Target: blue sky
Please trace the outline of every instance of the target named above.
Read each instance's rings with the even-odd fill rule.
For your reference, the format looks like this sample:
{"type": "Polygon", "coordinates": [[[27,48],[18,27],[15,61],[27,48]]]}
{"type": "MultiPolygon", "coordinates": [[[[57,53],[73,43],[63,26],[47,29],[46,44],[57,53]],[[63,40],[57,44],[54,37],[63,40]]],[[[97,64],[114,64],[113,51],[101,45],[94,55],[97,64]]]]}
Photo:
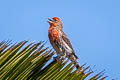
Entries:
{"type": "Polygon", "coordinates": [[[52,17],[56,16],[60,18],[63,24],[64,30],[64,31],[68,36],[75,50],[76,54],[79,58],[79,64],[83,64],[86,63],[91,66],[91,67],[95,65],[95,69],[94,67],[95,72],[99,72],[105,69],[105,75],[109,75],[108,79],[112,79],[113,78],[117,80],[119,80],[120,74],[120,1],[118,0],[58,0],[60,1],[54,0],[1,0],[0,3],[0,29],[1,27],[0,34],[0,40],[10,39],[14,41],[12,42],[17,42],[28,39],[31,41],[35,41],[37,42],[43,40],[47,42],[46,46],[51,46],[48,39],[48,31],[49,25],[47,22],[48,17],[52,17]]]}

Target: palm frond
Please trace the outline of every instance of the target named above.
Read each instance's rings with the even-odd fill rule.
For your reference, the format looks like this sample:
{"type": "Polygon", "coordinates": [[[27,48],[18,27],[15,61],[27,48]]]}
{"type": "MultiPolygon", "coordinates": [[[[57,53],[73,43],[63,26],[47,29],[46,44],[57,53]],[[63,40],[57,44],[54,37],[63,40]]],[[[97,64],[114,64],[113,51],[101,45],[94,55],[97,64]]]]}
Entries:
{"type": "MultiPolygon", "coordinates": [[[[18,43],[12,45],[10,40],[7,41],[1,41],[0,44],[0,80],[15,80],[13,79],[20,80],[83,80],[88,76],[93,73],[93,71],[89,71],[86,73],[87,69],[88,71],[90,67],[83,68],[84,65],[81,66],[81,70],[75,69],[73,64],[68,62],[70,61],[68,60],[67,60],[61,63],[58,59],[58,61],[56,60],[51,61],[52,56],[56,53],[51,49],[47,48],[44,47],[45,43],[43,42],[36,43],[30,42],[32,43],[26,44],[29,42],[25,40],[18,43]],[[27,45],[27,46],[24,45],[28,44],[27,45]],[[49,65],[48,63],[49,61],[49,65]]],[[[92,80],[96,80],[100,79],[103,80],[108,76],[103,76],[103,72],[101,72],[89,79],[92,80]]]]}

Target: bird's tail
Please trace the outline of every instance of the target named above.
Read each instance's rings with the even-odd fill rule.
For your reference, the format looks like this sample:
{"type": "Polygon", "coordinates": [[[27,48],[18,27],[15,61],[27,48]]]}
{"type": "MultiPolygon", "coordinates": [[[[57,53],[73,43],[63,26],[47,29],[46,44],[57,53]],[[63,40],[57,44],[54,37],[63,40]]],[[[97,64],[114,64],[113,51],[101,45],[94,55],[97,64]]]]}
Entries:
{"type": "Polygon", "coordinates": [[[75,54],[74,52],[72,53],[77,60],[78,58],[75,54]]]}
{"type": "Polygon", "coordinates": [[[75,65],[78,70],[80,68],[79,64],[77,64],[75,65]]]}
{"type": "Polygon", "coordinates": [[[74,66],[78,69],[80,69],[81,68],[79,64],[77,62],[73,64],[76,65],[74,66]]]}
{"type": "Polygon", "coordinates": [[[80,66],[77,61],[78,58],[75,54],[69,57],[69,58],[73,64],[74,64],[77,69],[81,67],[80,66]]]}

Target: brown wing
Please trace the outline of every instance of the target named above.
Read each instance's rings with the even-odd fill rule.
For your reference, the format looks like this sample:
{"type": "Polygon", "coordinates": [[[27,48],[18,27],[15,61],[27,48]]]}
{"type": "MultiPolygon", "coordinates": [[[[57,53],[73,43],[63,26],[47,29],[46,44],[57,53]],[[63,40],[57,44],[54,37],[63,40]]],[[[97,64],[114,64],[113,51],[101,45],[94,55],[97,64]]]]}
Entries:
{"type": "Polygon", "coordinates": [[[64,32],[62,31],[61,30],[62,34],[62,38],[67,45],[72,49],[72,53],[78,60],[78,58],[75,54],[73,49],[71,43],[64,32]]]}

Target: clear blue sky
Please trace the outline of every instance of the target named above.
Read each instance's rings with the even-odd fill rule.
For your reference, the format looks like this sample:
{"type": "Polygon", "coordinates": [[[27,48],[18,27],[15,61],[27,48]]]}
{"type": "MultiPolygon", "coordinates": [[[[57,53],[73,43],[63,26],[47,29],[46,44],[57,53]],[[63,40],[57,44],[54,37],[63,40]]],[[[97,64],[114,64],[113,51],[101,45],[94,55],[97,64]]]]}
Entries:
{"type": "Polygon", "coordinates": [[[96,65],[94,69],[97,72],[101,71],[105,69],[106,71],[105,75],[109,76],[108,80],[113,78],[117,80],[120,80],[120,1],[118,0],[58,0],[60,1],[54,0],[0,0],[0,40],[10,39],[14,42],[18,42],[22,40],[30,39],[30,41],[35,41],[37,42],[43,40],[47,41],[47,45],[45,46],[52,46],[49,44],[48,35],[48,31],[49,25],[47,22],[48,17],[53,17],[55,16],[60,17],[63,23],[64,31],[68,36],[75,50],[76,54],[79,58],[79,64],[83,64],[87,62],[87,65],[93,66],[96,65]]]}

